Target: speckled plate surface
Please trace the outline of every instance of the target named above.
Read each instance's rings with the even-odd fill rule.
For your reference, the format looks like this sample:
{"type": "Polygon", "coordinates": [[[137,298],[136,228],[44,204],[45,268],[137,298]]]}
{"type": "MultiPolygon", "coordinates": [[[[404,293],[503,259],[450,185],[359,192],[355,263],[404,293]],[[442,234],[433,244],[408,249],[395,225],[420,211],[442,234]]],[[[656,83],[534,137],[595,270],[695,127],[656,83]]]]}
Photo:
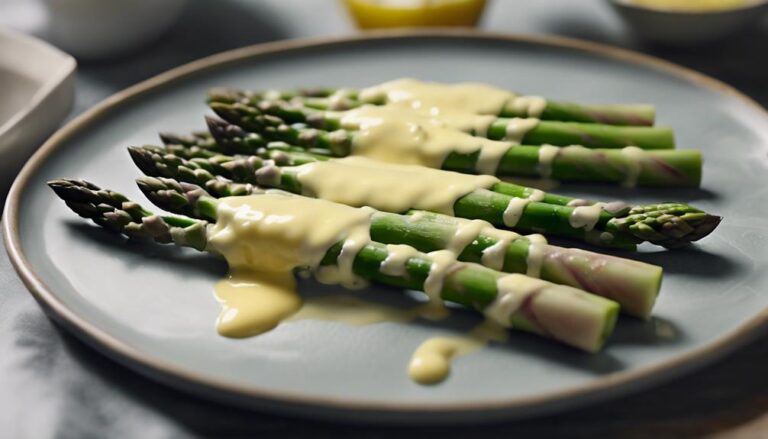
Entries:
{"type": "MultiPolygon", "coordinates": [[[[209,396],[265,409],[350,420],[449,422],[526,416],[573,407],[652,385],[706,363],[764,330],[768,319],[768,212],[764,202],[768,187],[768,115],[752,101],[719,82],[663,62],[632,53],[571,40],[498,36],[451,31],[427,34],[381,34],[365,38],[280,43],[242,49],[198,61],[142,83],[105,101],[58,132],[32,159],[14,185],[5,213],[5,237],[12,259],[27,285],[51,316],[113,358],[162,381],[209,396]],[[527,335],[514,334],[509,341],[457,359],[448,381],[428,388],[410,382],[405,367],[414,348],[430,335],[455,333],[472,325],[474,317],[460,313],[446,323],[387,323],[360,327],[321,321],[288,322],[268,334],[243,341],[218,337],[213,326],[219,309],[212,295],[212,284],[226,272],[223,263],[213,257],[164,247],[128,243],[76,218],[43,183],[53,177],[82,177],[143,200],[132,181],[139,174],[129,159],[124,146],[157,142],[157,131],[186,131],[203,127],[205,89],[223,85],[239,87],[363,86],[402,76],[445,81],[481,81],[527,93],[585,102],[649,102],[658,106],[658,123],[675,127],[679,146],[702,148],[706,158],[702,190],[633,191],[600,187],[561,187],[558,191],[581,196],[625,199],[631,201],[681,199],[726,217],[719,229],[695,248],[671,253],[646,247],[634,257],[665,266],[666,275],[654,319],[644,322],[624,317],[604,352],[592,356],[527,335]]],[[[381,288],[363,292],[368,299],[408,307],[409,299],[399,291],[381,288]]],[[[339,293],[335,290],[304,282],[302,292],[311,295],[339,293]]]]}

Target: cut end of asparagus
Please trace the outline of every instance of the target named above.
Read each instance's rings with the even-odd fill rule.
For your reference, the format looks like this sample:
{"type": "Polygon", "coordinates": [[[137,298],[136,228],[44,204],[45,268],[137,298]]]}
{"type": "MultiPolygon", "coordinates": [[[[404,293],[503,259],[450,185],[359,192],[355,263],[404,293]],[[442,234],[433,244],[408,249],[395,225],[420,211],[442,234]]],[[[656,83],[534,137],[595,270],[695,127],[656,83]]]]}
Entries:
{"type": "Polygon", "coordinates": [[[620,304],[615,303],[606,307],[604,318],[604,323],[600,338],[596,344],[591,347],[590,352],[598,352],[602,350],[615,328],[620,312],[620,304]]]}
{"type": "Polygon", "coordinates": [[[539,291],[535,298],[510,317],[512,327],[525,330],[547,336],[583,350],[594,353],[600,351],[608,338],[613,333],[619,314],[620,306],[617,302],[603,297],[592,295],[571,287],[562,285],[551,285],[539,291]]]}
{"type": "Polygon", "coordinates": [[[640,239],[669,248],[681,247],[705,237],[715,229],[721,221],[721,217],[710,214],[685,204],[677,203],[663,203],[651,205],[636,206],[631,209],[627,216],[613,219],[609,222],[610,226],[631,234],[640,239]]]}

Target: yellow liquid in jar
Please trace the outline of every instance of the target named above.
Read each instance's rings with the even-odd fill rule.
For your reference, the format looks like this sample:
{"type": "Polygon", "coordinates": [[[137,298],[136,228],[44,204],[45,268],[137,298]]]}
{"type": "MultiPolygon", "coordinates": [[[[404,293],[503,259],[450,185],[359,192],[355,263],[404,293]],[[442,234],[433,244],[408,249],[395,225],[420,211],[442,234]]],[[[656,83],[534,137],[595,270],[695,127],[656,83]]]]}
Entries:
{"type": "Polygon", "coordinates": [[[485,7],[486,0],[426,0],[406,2],[402,1],[372,0],[345,0],[346,6],[359,27],[363,29],[380,28],[411,27],[470,26],[476,25],[485,7]]]}

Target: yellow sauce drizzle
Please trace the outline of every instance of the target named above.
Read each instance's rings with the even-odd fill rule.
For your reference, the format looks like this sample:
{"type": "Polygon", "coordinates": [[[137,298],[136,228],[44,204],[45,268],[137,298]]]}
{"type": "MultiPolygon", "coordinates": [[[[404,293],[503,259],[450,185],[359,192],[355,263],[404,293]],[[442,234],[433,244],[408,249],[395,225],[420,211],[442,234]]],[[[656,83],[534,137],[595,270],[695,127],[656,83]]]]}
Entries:
{"type": "MultiPolygon", "coordinates": [[[[273,328],[301,307],[301,299],[297,293],[293,270],[300,267],[316,268],[331,245],[350,237],[360,246],[365,245],[370,224],[371,210],[358,209],[334,203],[280,193],[271,192],[261,195],[223,198],[218,204],[216,224],[209,229],[209,247],[224,256],[230,266],[231,276],[215,285],[216,295],[223,308],[217,324],[218,331],[224,336],[243,337],[258,334],[273,328]]],[[[355,278],[349,263],[340,268],[337,278],[339,282],[353,284],[355,278]]]]}
{"type": "Polygon", "coordinates": [[[395,104],[402,107],[408,107],[416,109],[443,108],[459,108],[468,113],[491,115],[498,115],[510,99],[516,98],[514,94],[507,91],[480,83],[472,83],[444,84],[433,82],[428,82],[405,78],[387,82],[361,90],[359,97],[362,101],[372,102],[383,101],[388,104],[395,104]]]}
{"type": "Polygon", "coordinates": [[[218,332],[224,336],[237,338],[257,335],[273,329],[283,320],[291,315],[301,308],[302,300],[296,291],[296,282],[291,272],[281,273],[252,273],[245,271],[232,272],[229,277],[218,282],[214,288],[215,294],[222,307],[217,323],[218,332]]]}
{"type": "Polygon", "coordinates": [[[509,245],[514,238],[505,238],[500,239],[490,247],[485,248],[482,252],[481,261],[482,265],[495,270],[501,270],[503,269],[507,248],[508,250],[509,245]]]}
{"type": "Polygon", "coordinates": [[[511,228],[516,226],[523,214],[526,207],[531,200],[524,198],[513,197],[509,202],[503,214],[503,221],[504,225],[511,228]]]}
{"type": "Polygon", "coordinates": [[[439,250],[427,254],[433,260],[429,273],[424,283],[423,290],[429,299],[427,313],[424,317],[435,320],[444,318],[448,315],[448,311],[445,306],[441,298],[441,293],[445,278],[457,263],[457,254],[448,250],[439,250]]]}
{"type": "Polygon", "coordinates": [[[527,133],[538,125],[539,120],[534,118],[512,118],[507,126],[504,139],[505,140],[513,144],[520,144],[527,133]]]}
{"type": "Polygon", "coordinates": [[[426,340],[418,347],[412,356],[408,368],[408,373],[411,378],[418,383],[426,385],[435,384],[441,382],[449,375],[452,361],[459,356],[465,355],[480,349],[491,341],[505,341],[508,337],[506,329],[491,322],[485,322],[475,327],[467,336],[434,337],[426,340]]]}
{"type": "Polygon", "coordinates": [[[467,246],[475,240],[481,231],[492,227],[492,225],[486,221],[482,220],[465,220],[463,221],[458,221],[456,230],[447,245],[446,250],[450,251],[456,255],[460,255],[467,246]]]}
{"type": "MultiPolygon", "coordinates": [[[[356,227],[350,231],[343,244],[342,249],[337,259],[336,265],[332,265],[319,267],[315,270],[315,277],[320,283],[329,284],[337,284],[349,289],[360,289],[368,286],[368,282],[364,279],[358,276],[353,273],[353,263],[355,258],[361,249],[371,241],[369,227],[356,227]]],[[[360,211],[367,212],[369,217],[376,211],[368,207],[361,207],[360,211]]]]}
{"type": "Polygon", "coordinates": [[[416,319],[423,313],[423,305],[404,309],[364,300],[358,297],[347,295],[335,295],[310,299],[306,300],[302,308],[289,319],[292,320],[320,320],[342,322],[352,325],[361,326],[387,322],[408,322],[416,319]]]}
{"type": "Polygon", "coordinates": [[[342,126],[357,131],[352,148],[351,154],[379,160],[383,162],[418,165],[439,169],[450,153],[470,154],[480,152],[478,172],[494,174],[502,155],[512,146],[511,142],[496,141],[481,137],[474,136],[469,132],[484,132],[494,118],[447,110],[432,111],[428,114],[420,111],[390,106],[365,105],[342,113],[342,126]]]}
{"type": "Polygon", "coordinates": [[[647,159],[648,155],[646,151],[636,146],[628,146],[621,149],[622,156],[624,159],[626,167],[626,175],[624,180],[622,183],[623,186],[633,188],[637,186],[638,179],[642,170],[643,162],[647,159]]]}
{"type": "Polygon", "coordinates": [[[526,275],[537,278],[540,277],[544,258],[547,248],[548,243],[545,237],[539,234],[526,235],[526,237],[530,242],[528,249],[528,254],[526,258],[526,262],[527,268],[526,275]]]}
{"type": "Polygon", "coordinates": [[[536,118],[541,115],[546,107],[547,103],[546,99],[540,96],[518,96],[510,101],[506,106],[506,108],[512,111],[516,114],[521,114],[536,118]]]}
{"type": "Polygon", "coordinates": [[[553,162],[562,149],[556,146],[545,144],[539,148],[539,151],[537,169],[541,178],[547,179],[551,177],[553,162]]]}
{"type": "Polygon", "coordinates": [[[538,117],[546,107],[546,100],[539,96],[519,96],[506,90],[484,84],[471,82],[448,84],[405,78],[387,82],[361,90],[359,98],[366,102],[382,102],[412,109],[451,108],[460,109],[468,114],[499,115],[503,109],[507,108],[517,113],[531,117],[538,117]]]}
{"type": "Polygon", "coordinates": [[[586,231],[590,231],[594,228],[598,221],[606,203],[599,202],[591,205],[575,207],[570,216],[569,217],[569,224],[575,228],[582,228],[586,231]]]}
{"type": "Polygon", "coordinates": [[[477,189],[489,188],[499,180],[495,177],[487,175],[470,175],[436,169],[427,169],[417,166],[383,163],[363,157],[351,157],[318,162],[308,163],[295,168],[305,194],[353,206],[370,206],[379,210],[393,212],[404,212],[410,209],[418,209],[453,215],[453,206],[457,199],[477,189]]]}
{"type": "MultiPolygon", "coordinates": [[[[361,90],[359,100],[382,105],[364,105],[355,109],[337,113],[343,127],[357,132],[352,147],[352,154],[392,163],[411,164],[440,168],[448,155],[453,152],[464,154],[478,153],[475,170],[482,174],[495,174],[500,160],[510,147],[521,142],[527,132],[538,124],[538,117],[546,106],[546,100],[537,96],[518,96],[502,89],[475,83],[444,84],[407,79],[399,79],[361,90]],[[527,117],[512,119],[508,125],[504,141],[495,141],[484,138],[490,125],[505,108],[527,117]]],[[[343,100],[347,92],[339,92],[338,97],[331,99],[343,100]]]]}
{"type": "Polygon", "coordinates": [[[379,271],[383,274],[394,276],[402,276],[406,274],[406,262],[411,258],[419,255],[420,253],[411,246],[403,245],[395,245],[389,244],[387,247],[388,254],[384,261],[381,263],[379,271]]]}

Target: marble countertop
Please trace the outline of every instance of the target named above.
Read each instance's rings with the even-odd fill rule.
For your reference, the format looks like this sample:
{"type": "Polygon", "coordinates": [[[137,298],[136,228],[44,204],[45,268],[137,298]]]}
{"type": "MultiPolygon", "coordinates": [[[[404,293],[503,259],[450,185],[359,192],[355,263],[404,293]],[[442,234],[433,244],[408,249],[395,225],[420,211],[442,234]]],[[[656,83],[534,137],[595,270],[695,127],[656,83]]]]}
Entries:
{"type": "MultiPolygon", "coordinates": [[[[109,438],[284,437],[414,437],[425,433],[453,437],[567,437],[572,438],[617,437],[626,438],[665,437],[768,438],[768,380],[763,379],[768,365],[768,337],[761,338],[714,365],[676,381],[635,395],[559,415],[501,424],[439,428],[352,426],[292,419],[229,407],[186,395],[131,372],[92,350],[49,321],[16,276],[4,251],[0,253],[0,438],[109,438]]],[[[327,0],[222,0],[216,1],[192,0],[180,23],[160,41],[145,50],[110,61],[80,64],[74,116],[112,93],[182,63],[223,50],[272,40],[353,33],[354,29],[338,2],[327,0]]],[[[694,49],[669,49],[644,46],[633,40],[603,0],[499,0],[490,3],[481,28],[498,32],[552,34],[580,38],[638,50],[696,69],[729,83],[768,107],[768,24],[725,42],[694,49]]],[[[40,4],[35,0],[0,0],[0,25],[37,33],[42,23],[40,4]]]]}

